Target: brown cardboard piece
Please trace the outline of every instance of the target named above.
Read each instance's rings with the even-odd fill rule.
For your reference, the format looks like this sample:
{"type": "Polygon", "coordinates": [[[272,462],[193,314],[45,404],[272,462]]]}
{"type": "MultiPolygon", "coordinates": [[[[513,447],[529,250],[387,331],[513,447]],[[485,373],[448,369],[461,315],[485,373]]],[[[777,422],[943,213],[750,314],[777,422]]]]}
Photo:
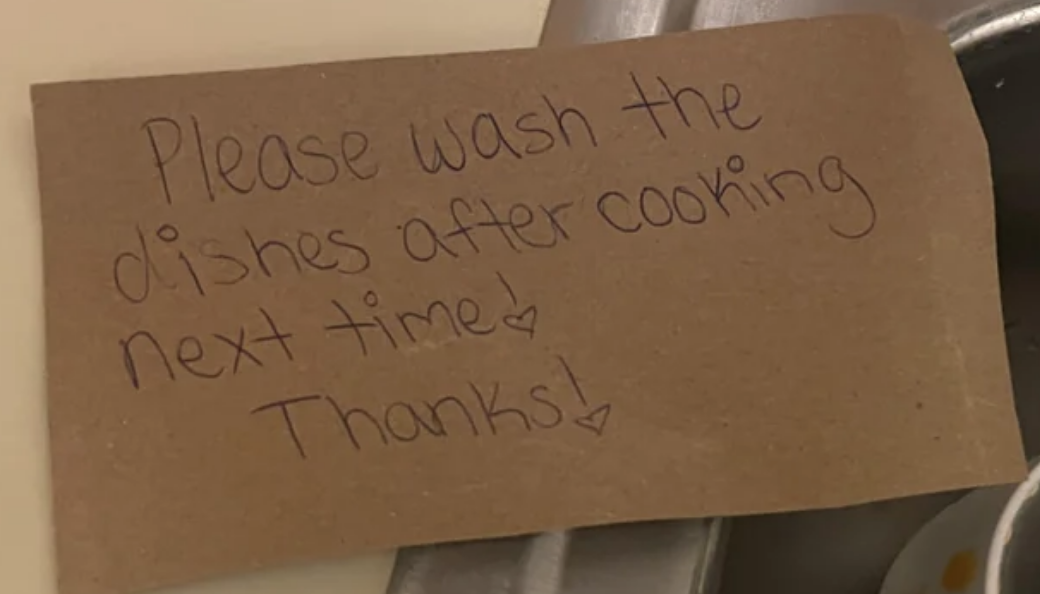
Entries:
{"type": "Polygon", "coordinates": [[[60,584],[62,594],[119,594],[241,570],[412,544],[653,518],[729,515],[831,506],[1019,479],[1024,469],[1006,367],[996,272],[991,191],[984,140],[942,34],[878,16],[786,23],[579,48],[380,60],[228,73],[41,85],[33,89],[45,247],[50,417],[60,584]],[[445,155],[432,156],[435,135],[445,155]]]}

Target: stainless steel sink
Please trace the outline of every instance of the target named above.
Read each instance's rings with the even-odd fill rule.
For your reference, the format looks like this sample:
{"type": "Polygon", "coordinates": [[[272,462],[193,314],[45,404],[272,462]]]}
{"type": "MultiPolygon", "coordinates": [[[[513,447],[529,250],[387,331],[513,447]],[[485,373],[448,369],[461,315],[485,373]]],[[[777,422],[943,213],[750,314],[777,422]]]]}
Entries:
{"type": "MultiPolygon", "coordinates": [[[[1040,23],[1040,12],[1027,8],[1036,2],[987,2],[979,0],[553,0],[543,32],[542,45],[586,43],[695,28],[708,28],[838,13],[884,12],[920,18],[948,31],[958,55],[991,147],[998,214],[999,253],[1007,335],[1018,408],[1028,455],[1040,455],[1040,200],[1033,197],[1040,192],[1040,74],[1040,28],[1033,30],[1034,19],[1040,23]]],[[[795,593],[800,594],[875,594],[887,570],[908,539],[930,519],[963,493],[946,493],[840,509],[733,519],[722,575],[721,594],[795,593]]]]}

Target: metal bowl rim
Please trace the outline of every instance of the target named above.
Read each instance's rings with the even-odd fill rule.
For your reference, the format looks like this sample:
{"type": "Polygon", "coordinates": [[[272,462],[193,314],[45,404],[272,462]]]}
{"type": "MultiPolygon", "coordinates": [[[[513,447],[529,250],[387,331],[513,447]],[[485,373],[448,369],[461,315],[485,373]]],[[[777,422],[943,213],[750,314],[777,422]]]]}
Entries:
{"type": "Polygon", "coordinates": [[[1005,558],[1005,553],[1016,529],[1016,524],[1022,512],[1026,507],[1037,503],[1037,495],[1040,490],[1040,459],[1034,461],[1032,469],[1027,479],[1016,488],[1002,512],[992,537],[987,558],[985,576],[985,594],[1000,594],[1003,565],[1005,558]]]}

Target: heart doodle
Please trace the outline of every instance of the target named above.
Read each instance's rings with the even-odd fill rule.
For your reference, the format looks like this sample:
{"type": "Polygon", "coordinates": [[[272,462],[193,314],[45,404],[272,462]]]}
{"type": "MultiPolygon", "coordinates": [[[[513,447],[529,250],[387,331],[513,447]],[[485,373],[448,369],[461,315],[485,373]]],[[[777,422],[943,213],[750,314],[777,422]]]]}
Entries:
{"type": "Polygon", "coordinates": [[[527,333],[531,339],[534,337],[535,327],[537,320],[537,307],[532,305],[524,310],[519,314],[511,314],[503,316],[503,323],[508,327],[517,331],[527,333]]]}
{"type": "Polygon", "coordinates": [[[585,415],[574,419],[574,423],[580,427],[596,433],[597,436],[602,435],[611,410],[611,404],[603,404],[585,415]]]}

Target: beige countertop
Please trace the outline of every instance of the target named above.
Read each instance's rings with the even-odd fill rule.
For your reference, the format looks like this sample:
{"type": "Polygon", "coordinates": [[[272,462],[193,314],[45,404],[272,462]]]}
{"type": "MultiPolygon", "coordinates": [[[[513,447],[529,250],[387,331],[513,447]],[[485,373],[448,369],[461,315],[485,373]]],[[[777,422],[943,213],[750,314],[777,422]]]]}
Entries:
{"type": "MultiPolygon", "coordinates": [[[[20,3],[0,23],[0,268],[4,272],[1,317],[4,339],[0,346],[0,372],[6,381],[0,404],[0,592],[15,594],[50,594],[55,591],[49,503],[45,403],[41,255],[29,90],[32,82],[256,67],[393,55],[475,50],[536,45],[548,0],[293,0],[162,0],[143,2],[139,0],[41,0],[20,3]]],[[[391,553],[305,568],[276,570],[175,590],[167,594],[382,594],[392,563],[391,553]]]]}

